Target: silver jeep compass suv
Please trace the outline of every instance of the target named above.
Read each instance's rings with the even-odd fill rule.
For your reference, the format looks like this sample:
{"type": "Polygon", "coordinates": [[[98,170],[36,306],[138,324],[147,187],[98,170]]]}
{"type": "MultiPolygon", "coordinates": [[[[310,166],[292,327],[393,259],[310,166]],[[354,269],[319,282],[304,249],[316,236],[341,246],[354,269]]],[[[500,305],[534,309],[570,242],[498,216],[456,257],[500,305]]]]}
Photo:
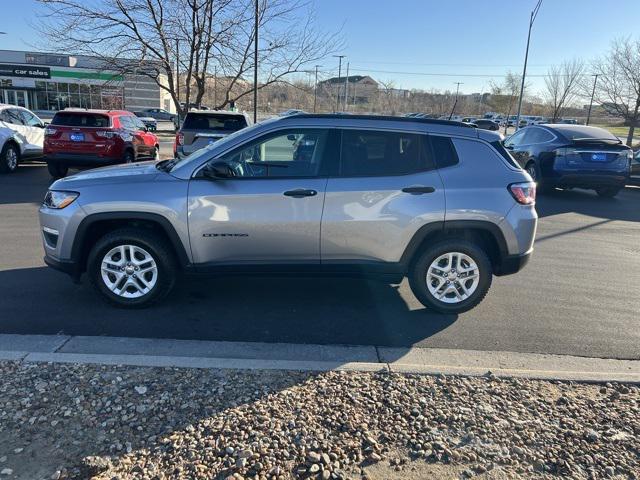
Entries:
{"type": "Polygon", "coordinates": [[[445,314],[466,311],[479,303],[488,291],[493,276],[514,273],[524,265],[531,254],[536,229],[535,184],[502,147],[498,134],[450,121],[375,116],[298,114],[266,121],[234,133],[182,159],[142,163],[96,169],[53,182],[40,211],[46,263],[79,279],[84,271],[104,298],[121,307],[143,307],[161,299],[171,290],[180,272],[209,272],[219,274],[296,274],[375,275],[397,284],[406,275],[415,295],[425,306],[445,314]]]}

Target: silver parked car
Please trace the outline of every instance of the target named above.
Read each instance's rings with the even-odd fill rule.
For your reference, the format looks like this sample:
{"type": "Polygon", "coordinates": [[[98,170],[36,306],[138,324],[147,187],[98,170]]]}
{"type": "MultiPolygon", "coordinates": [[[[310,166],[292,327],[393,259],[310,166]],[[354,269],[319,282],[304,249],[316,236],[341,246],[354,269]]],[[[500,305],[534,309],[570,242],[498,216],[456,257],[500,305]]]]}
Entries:
{"type": "Polygon", "coordinates": [[[183,158],[204,147],[219,140],[228,135],[246,127],[251,123],[247,114],[228,111],[204,110],[191,110],[186,115],[180,130],[177,132],[174,144],[174,158],[183,158]]]}
{"type": "Polygon", "coordinates": [[[108,301],[123,307],[144,307],[168,295],[180,272],[313,273],[380,276],[393,283],[407,276],[414,294],[425,305],[439,312],[458,313],[478,305],[489,289],[493,276],[517,272],[531,256],[536,228],[535,185],[501,145],[499,134],[448,121],[353,115],[295,115],[269,120],[227,136],[186,158],[102,168],[53,182],[39,212],[47,264],[79,279],[84,272],[108,301]]]}
{"type": "Polygon", "coordinates": [[[0,173],[11,173],[16,171],[21,161],[40,159],[43,154],[44,131],[45,127],[44,122],[28,109],[22,107],[0,103],[0,173]]]}

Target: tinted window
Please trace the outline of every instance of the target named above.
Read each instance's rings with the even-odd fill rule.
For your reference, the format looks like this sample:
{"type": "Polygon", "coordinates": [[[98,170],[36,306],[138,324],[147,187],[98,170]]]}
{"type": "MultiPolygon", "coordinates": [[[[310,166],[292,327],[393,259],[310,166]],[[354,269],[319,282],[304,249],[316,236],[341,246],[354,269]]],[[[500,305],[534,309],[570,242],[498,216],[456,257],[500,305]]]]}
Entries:
{"type": "Polygon", "coordinates": [[[344,176],[379,176],[408,174],[426,169],[424,161],[422,135],[405,133],[358,130],[344,130],[342,136],[340,174],[344,176]]]}
{"type": "Polygon", "coordinates": [[[297,177],[316,176],[320,170],[320,165],[327,142],[328,136],[328,130],[314,129],[294,129],[268,135],[239,148],[224,156],[223,160],[230,164],[237,177],[297,177]]]}
{"type": "Polygon", "coordinates": [[[527,144],[531,144],[542,143],[550,141],[554,139],[553,135],[545,130],[538,128],[527,129],[525,140],[527,144]]]}
{"type": "Polygon", "coordinates": [[[455,165],[460,162],[456,151],[450,138],[437,136],[431,136],[430,139],[432,146],[435,163],[438,168],[443,168],[455,165]]]}
{"type": "Polygon", "coordinates": [[[51,123],[53,125],[77,127],[85,127],[102,128],[109,127],[109,117],[101,114],[83,113],[58,112],[54,116],[51,123]]]}
{"type": "Polygon", "coordinates": [[[247,126],[246,118],[242,115],[216,114],[189,112],[186,116],[182,127],[183,129],[203,131],[237,131],[247,126]]]}

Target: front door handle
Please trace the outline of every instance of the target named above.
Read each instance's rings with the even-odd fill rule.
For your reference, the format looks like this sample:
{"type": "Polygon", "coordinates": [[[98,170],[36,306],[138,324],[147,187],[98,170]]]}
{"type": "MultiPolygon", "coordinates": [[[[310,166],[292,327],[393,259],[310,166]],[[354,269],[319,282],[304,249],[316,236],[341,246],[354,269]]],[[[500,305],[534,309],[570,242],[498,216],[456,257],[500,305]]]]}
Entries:
{"type": "Polygon", "coordinates": [[[316,190],[308,189],[297,189],[295,190],[285,191],[283,195],[296,198],[300,198],[313,196],[317,195],[318,192],[316,190]]]}
{"type": "Polygon", "coordinates": [[[434,187],[426,187],[416,186],[414,187],[406,187],[402,189],[402,192],[416,195],[430,193],[436,192],[434,187]]]}

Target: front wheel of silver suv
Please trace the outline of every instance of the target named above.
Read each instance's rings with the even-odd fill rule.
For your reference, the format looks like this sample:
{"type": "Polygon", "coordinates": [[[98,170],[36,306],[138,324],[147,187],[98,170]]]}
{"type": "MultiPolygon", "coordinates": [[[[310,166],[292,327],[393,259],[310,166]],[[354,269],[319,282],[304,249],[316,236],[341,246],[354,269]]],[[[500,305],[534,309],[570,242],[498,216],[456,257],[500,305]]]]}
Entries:
{"type": "Polygon", "coordinates": [[[126,228],[108,233],[97,242],[89,254],[87,268],[91,281],[100,294],[110,303],[116,306],[127,308],[143,308],[157,302],[167,295],[174,285],[176,276],[176,264],[172,251],[168,248],[164,239],[155,232],[142,229],[130,229],[126,228]]]}
{"type": "Polygon", "coordinates": [[[452,239],[442,241],[435,244],[422,253],[413,264],[409,276],[410,286],[417,299],[425,306],[440,313],[453,314],[465,312],[473,308],[482,301],[489,289],[492,281],[493,272],[491,263],[487,255],[481,247],[469,241],[452,239]]]}

